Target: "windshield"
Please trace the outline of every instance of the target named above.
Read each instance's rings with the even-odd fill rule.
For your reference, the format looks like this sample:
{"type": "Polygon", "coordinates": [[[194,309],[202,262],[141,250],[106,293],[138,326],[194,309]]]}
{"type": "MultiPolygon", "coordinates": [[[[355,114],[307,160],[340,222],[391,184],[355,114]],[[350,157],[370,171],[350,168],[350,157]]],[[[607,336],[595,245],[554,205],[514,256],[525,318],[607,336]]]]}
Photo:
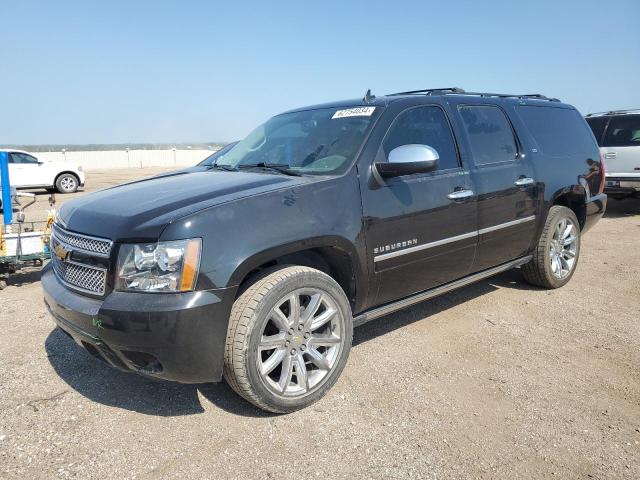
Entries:
{"type": "Polygon", "coordinates": [[[223,147],[199,163],[198,166],[210,166],[217,160],[223,156],[233,148],[238,142],[232,142],[223,147]]]}
{"type": "Polygon", "coordinates": [[[347,109],[329,108],[301,111],[275,116],[257,128],[215,163],[219,165],[240,168],[255,165],[264,166],[277,165],[302,174],[341,174],[346,170],[359,148],[371,123],[376,107],[356,107],[347,109]]]}

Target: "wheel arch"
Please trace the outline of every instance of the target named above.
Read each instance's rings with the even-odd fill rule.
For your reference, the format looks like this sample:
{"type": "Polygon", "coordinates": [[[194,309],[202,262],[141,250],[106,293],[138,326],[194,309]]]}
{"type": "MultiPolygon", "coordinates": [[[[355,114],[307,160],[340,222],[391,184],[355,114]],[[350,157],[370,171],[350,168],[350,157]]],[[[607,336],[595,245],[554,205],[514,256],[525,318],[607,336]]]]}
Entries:
{"type": "Polygon", "coordinates": [[[579,185],[579,186],[566,187],[556,192],[553,197],[549,205],[550,209],[553,205],[563,206],[572,210],[575,214],[580,225],[580,229],[583,230],[586,220],[586,203],[587,193],[583,186],[579,185]]]}
{"type": "Polygon", "coordinates": [[[240,263],[232,274],[229,283],[233,285],[239,285],[238,295],[242,292],[255,276],[265,269],[277,265],[297,265],[315,268],[332,277],[340,285],[353,308],[357,303],[358,299],[362,294],[361,287],[364,283],[364,275],[359,265],[355,247],[346,239],[336,236],[329,236],[294,242],[264,250],[247,258],[240,263]]]}
{"type": "Polygon", "coordinates": [[[78,183],[78,186],[80,186],[80,179],[77,173],[71,170],[64,170],[62,171],[57,173],[54,178],[53,183],[52,185],[55,187],[58,180],[62,175],[67,174],[73,175],[76,179],[78,183]]]}

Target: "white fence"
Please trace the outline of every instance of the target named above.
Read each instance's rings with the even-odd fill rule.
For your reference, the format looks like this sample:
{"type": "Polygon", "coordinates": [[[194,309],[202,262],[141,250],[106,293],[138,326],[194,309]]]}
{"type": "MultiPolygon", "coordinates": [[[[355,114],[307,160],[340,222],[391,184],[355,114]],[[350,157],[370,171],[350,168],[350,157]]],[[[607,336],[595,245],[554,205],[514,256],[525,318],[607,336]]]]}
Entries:
{"type": "Polygon", "coordinates": [[[214,150],[129,150],[107,151],[77,151],[55,152],[40,152],[33,154],[43,161],[63,162],[81,166],[86,170],[125,168],[166,167],[182,167],[195,165],[216,151],[214,150]]]}

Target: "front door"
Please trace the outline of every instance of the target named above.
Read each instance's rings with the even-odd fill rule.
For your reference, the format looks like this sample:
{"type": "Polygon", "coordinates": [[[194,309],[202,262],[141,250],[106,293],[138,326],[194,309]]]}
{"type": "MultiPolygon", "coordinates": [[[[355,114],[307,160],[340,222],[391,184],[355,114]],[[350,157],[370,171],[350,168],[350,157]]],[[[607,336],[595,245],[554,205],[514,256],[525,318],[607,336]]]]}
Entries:
{"type": "Polygon", "coordinates": [[[537,197],[538,188],[532,165],[522,154],[522,148],[512,125],[503,109],[497,105],[467,104],[460,102],[452,102],[463,130],[472,165],[471,172],[477,192],[478,230],[479,234],[477,256],[473,266],[473,271],[480,271],[523,256],[530,248],[536,227],[537,197]]]}
{"type": "Polygon", "coordinates": [[[386,161],[390,151],[399,146],[411,144],[428,145],[437,151],[439,158],[438,168],[435,172],[409,175],[382,180],[373,176],[361,175],[364,218],[370,269],[374,272],[377,288],[374,304],[379,305],[428,289],[464,276],[469,272],[474,256],[477,238],[476,225],[476,200],[469,170],[462,167],[451,127],[444,109],[438,105],[421,105],[403,110],[394,119],[385,135],[375,161],[386,161]]]}
{"type": "Polygon", "coordinates": [[[14,152],[9,155],[9,171],[11,186],[16,187],[22,187],[34,185],[41,185],[45,183],[41,177],[42,170],[36,158],[26,153],[14,152]]]}

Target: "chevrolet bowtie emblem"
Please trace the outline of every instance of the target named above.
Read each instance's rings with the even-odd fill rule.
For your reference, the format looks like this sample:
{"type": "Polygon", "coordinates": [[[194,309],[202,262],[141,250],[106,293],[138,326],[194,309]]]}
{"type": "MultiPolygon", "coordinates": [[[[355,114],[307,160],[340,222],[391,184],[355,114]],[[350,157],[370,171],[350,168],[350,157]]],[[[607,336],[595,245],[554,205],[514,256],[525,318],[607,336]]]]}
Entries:
{"type": "Polygon", "coordinates": [[[66,249],[63,245],[59,244],[54,248],[54,253],[58,259],[62,262],[64,262],[68,260],[71,254],[71,251],[66,249]]]}

